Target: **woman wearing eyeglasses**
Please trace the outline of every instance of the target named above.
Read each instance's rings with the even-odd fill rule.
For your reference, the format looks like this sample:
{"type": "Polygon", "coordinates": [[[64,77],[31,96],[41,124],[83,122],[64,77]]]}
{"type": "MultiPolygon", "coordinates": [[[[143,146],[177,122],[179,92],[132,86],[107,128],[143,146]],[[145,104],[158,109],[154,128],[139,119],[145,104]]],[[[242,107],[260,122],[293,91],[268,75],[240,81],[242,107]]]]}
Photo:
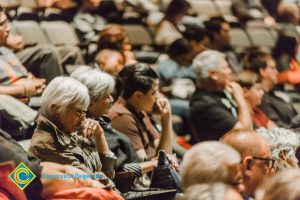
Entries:
{"type": "MultiPolygon", "coordinates": [[[[118,158],[117,162],[115,166],[116,171],[125,171],[132,172],[135,177],[141,177],[143,174],[153,170],[153,169],[157,164],[157,160],[152,160],[144,162],[139,158],[131,142],[128,137],[121,133],[111,127],[110,119],[107,117],[105,115],[113,101],[111,94],[114,90],[115,84],[113,77],[108,74],[97,69],[93,69],[88,66],[81,66],[71,74],[71,78],[72,77],[78,80],[82,83],[88,88],[91,101],[87,111],[87,116],[92,118],[96,120],[100,123],[104,130],[106,139],[107,139],[110,149],[115,153],[118,158]]],[[[146,181],[140,180],[144,183],[139,183],[143,185],[146,181]]]]}
{"type": "Polygon", "coordinates": [[[87,88],[78,81],[67,77],[57,77],[50,82],[41,97],[41,115],[38,120],[38,124],[32,138],[29,150],[29,156],[36,157],[44,161],[48,161],[63,164],[67,164],[72,165],[84,171],[88,174],[92,174],[103,183],[106,185],[113,185],[111,181],[106,177],[113,178],[114,174],[114,166],[116,159],[114,155],[110,152],[102,129],[98,122],[94,120],[86,118],[85,113],[89,105],[90,100],[87,88]]]}

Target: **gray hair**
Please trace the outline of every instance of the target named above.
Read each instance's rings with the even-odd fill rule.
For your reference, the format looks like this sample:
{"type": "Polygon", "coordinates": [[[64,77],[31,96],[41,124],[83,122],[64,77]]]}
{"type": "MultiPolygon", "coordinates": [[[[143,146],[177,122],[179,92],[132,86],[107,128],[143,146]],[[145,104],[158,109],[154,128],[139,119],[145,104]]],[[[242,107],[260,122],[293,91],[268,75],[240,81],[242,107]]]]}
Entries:
{"type": "Polygon", "coordinates": [[[71,74],[71,77],[79,81],[85,85],[88,89],[91,100],[100,99],[104,99],[107,95],[112,93],[114,89],[115,85],[115,81],[113,77],[107,73],[102,71],[99,69],[94,69],[88,66],[82,66],[77,69],[71,74]]]}
{"type": "Polygon", "coordinates": [[[222,182],[226,181],[228,174],[228,170],[227,166],[232,164],[236,164],[240,162],[241,158],[239,153],[234,149],[228,145],[215,141],[208,141],[206,142],[202,142],[195,145],[188,151],[184,155],[181,165],[181,169],[182,183],[184,188],[188,187],[195,184],[199,183],[222,182]]]}
{"type": "Polygon", "coordinates": [[[263,185],[256,190],[255,195],[255,199],[258,200],[293,200],[300,199],[300,173],[299,169],[286,169],[276,174],[266,181],[265,181],[263,185]]]}
{"type": "Polygon", "coordinates": [[[81,83],[73,78],[60,76],[53,79],[48,85],[45,89],[41,97],[41,112],[45,117],[49,118],[53,117],[52,109],[52,105],[57,105],[59,108],[59,112],[64,112],[67,108],[71,106],[75,108],[81,108],[86,110],[88,106],[90,101],[87,88],[81,83]]]}
{"type": "Polygon", "coordinates": [[[283,128],[275,128],[269,129],[261,128],[256,130],[258,134],[267,139],[270,148],[272,153],[272,156],[276,158],[276,159],[280,159],[280,153],[284,150],[287,157],[287,158],[291,158],[295,153],[296,148],[298,148],[299,144],[299,139],[297,135],[291,130],[283,128]]]}
{"type": "Polygon", "coordinates": [[[226,195],[226,192],[233,189],[223,183],[219,182],[217,183],[207,184],[199,184],[193,185],[189,187],[185,190],[184,195],[179,199],[182,200],[223,200],[225,195],[226,195]]]}
{"type": "Polygon", "coordinates": [[[221,62],[224,58],[225,60],[225,55],[222,53],[218,51],[214,50],[207,50],[198,54],[193,60],[193,65],[194,69],[197,79],[198,82],[202,82],[206,80],[209,76],[209,72],[212,70],[220,70],[221,66],[221,62]]]}

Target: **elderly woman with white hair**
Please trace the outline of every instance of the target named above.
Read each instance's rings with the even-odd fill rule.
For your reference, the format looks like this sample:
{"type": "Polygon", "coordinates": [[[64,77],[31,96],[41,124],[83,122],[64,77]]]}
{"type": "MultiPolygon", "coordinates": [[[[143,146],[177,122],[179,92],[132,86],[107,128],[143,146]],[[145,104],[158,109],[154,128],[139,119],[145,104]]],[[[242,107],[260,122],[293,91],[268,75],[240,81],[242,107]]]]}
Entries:
{"type": "Polygon", "coordinates": [[[113,101],[111,94],[114,90],[115,82],[112,76],[107,73],[102,71],[98,69],[94,69],[88,66],[81,66],[72,73],[70,77],[74,78],[84,84],[88,89],[90,97],[90,103],[87,109],[87,116],[94,119],[98,121],[103,129],[110,149],[114,152],[118,159],[115,167],[116,171],[128,171],[133,173],[135,177],[139,177],[143,174],[153,170],[154,166],[157,164],[157,160],[153,160],[145,162],[140,162],[142,161],[138,156],[131,142],[127,136],[111,127],[111,122],[109,118],[105,116],[110,105],[113,101]]]}
{"type": "Polygon", "coordinates": [[[240,168],[241,157],[239,153],[229,145],[214,141],[208,141],[206,142],[201,142],[193,146],[190,150],[186,152],[181,163],[180,168],[180,172],[182,179],[182,184],[185,191],[189,187],[196,184],[203,183],[207,183],[222,182],[233,186],[239,191],[244,189],[242,174],[240,168]]]}
{"type": "Polygon", "coordinates": [[[281,170],[287,168],[297,168],[298,166],[298,161],[296,157],[296,150],[299,146],[299,137],[291,130],[283,128],[277,128],[269,129],[261,128],[257,130],[258,134],[265,138],[268,142],[273,157],[275,158],[276,162],[275,164],[277,169],[281,170]]]}
{"type": "Polygon", "coordinates": [[[48,161],[63,164],[67,164],[72,165],[84,171],[88,174],[94,174],[97,179],[100,178],[102,182],[108,185],[113,183],[106,177],[113,178],[114,174],[114,166],[116,159],[111,153],[106,142],[103,130],[97,121],[86,118],[86,113],[90,100],[87,88],[81,83],[73,78],[65,77],[57,77],[50,82],[41,97],[41,114],[38,120],[38,124],[32,138],[28,154],[33,157],[37,157],[43,161],[48,161]]]}

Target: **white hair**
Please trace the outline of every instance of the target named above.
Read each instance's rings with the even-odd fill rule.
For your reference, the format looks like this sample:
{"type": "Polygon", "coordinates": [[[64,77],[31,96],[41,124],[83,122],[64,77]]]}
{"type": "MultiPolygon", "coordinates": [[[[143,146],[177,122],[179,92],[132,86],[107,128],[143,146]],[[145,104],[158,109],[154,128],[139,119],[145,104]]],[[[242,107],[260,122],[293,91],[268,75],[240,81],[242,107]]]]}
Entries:
{"type": "Polygon", "coordinates": [[[225,55],[222,53],[218,51],[214,50],[207,50],[198,54],[193,60],[193,65],[196,76],[198,82],[201,82],[205,80],[209,77],[209,72],[212,70],[220,70],[222,60],[225,59],[225,55]]]}
{"type": "Polygon", "coordinates": [[[258,200],[295,200],[300,199],[300,173],[299,169],[287,169],[275,174],[275,175],[266,181],[265,181],[263,185],[256,190],[255,195],[255,199],[258,200]]]}
{"type": "Polygon", "coordinates": [[[193,185],[189,187],[185,190],[184,195],[179,199],[182,200],[223,200],[226,194],[230,189],[233,190],[229,186],[224,184],[224,183],[219,182],[217,183],[213,183],[207,184],[209,183],[197,184],[193,185]]]}
{"type": "Polygon", "coordinates": [[[113,77],[107,73],[102,71],[99,69],[94,69],[88,66],[82,66],[77,69],[71,74],[71,77],[79,81],[85,85],[88,89],[91,100],[94,99],[103,99],[108,95],[109,95],[113,92],[115,85],[115,81],[113,77]]]}
{"type": "Polygon", "coordinates": [[[234,149],[228,145],[215,141],[208,141],[206,142],[202,142],[195,145],[188,151],[184,155],[181,165],[181,174],[183,187],[185,188],[198,183],[221,182],[226,181],[228,174],[228,170],[227,166],[232,164],[236,164],[240,162],[241,158],[239,153],[234,149]]]}
{"type": "Polygon", "coordinates": [[[299,146],[299,139],[297,135],[291,130],[283,128],[274,128],[270,129],[260,128],[261,129],[257,129],[257,133],[263,137],[267,139],[270,148],[272,153],[272,156],[276,158],[276,159],[280,159],[280,154],[285,151],[286,158],[290,158],[295,155],[295,151],[299,146]]]}
{"type": "Polygon", "coordinates": [[[52,105],[55,105],[59,107],[59,112],[64,112],[68,107],[81,108],[85,110],[87,109],[90,100],[87,88],[81,83],[73,78],[60,76],[53,79],[48,85],[45,89],[41,97],[41,112],[44,116],[48,118],[53,116],[52,109],[52,105]]]}

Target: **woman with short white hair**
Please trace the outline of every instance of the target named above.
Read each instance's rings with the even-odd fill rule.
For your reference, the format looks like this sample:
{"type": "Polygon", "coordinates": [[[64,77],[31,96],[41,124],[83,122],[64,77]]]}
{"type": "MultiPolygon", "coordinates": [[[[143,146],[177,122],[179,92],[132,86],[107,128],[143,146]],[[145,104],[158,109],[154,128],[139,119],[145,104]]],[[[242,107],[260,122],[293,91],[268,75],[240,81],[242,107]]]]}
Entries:
{"type": "Polygon", "coordinates": [[[296,150],[299,146],[299,139],[297,135],[291,130],[283,128],[277,128],[269,129],[261,128],[257,130],[258,134],[267,139],[270,148],[272,153],[272,155],[276,160],[277,162],[275,164],[277,169],[281,170],[285,168],[297,168],[298,166],[298,161],[295,155],[296,154],[296,150]]]}
{"type": "Polygon", "coordinates": [[[112,182],[106,176],[113,178],[114,172],[113,168],[116,158],[110,155],[108,147],[104,137],[103,130],[97,121],[86,118],[86,113],[90,100],[88,90],[83,84],[73,78],[65,77],[57,77],[49,83],[41,97],[42,104],[41,107],[41,115],[38,120],[38,124],[32,138],[28,154],[41,160],[63,164],[70,164],[84,171],[89,174],[98,173],[101,180],[105,178],[106,182],[112,182]],[[105,164],[102,169],[103,161],[111,164],[105,164]]]}
{"type": "Polygon", "coordinates": [[[118,171],[129,171],[134,173],[135,177],[139,177],[143,174],[153,170],[153,167],[157,164],[157,160],[154,160],[141,163],[141,160],[138,156],[131,142],[127,136],[119,132],[111,127],[111,122],[109,118],[105,116],[106,113],[110,105],[113,101],[111,94],[113,91],[115,84],[115,82],[112,76],[98,69],[94,69],[88,66],[81,66],[74,71],[71,75],[72,78],[74,78],[84,84],[88,89],[90,97],[90,104],[87,110],[87,116],[94,119],[98,121],[103,129],[110,148],[114,152],[118,158],[115,168],[118,171]]]}

